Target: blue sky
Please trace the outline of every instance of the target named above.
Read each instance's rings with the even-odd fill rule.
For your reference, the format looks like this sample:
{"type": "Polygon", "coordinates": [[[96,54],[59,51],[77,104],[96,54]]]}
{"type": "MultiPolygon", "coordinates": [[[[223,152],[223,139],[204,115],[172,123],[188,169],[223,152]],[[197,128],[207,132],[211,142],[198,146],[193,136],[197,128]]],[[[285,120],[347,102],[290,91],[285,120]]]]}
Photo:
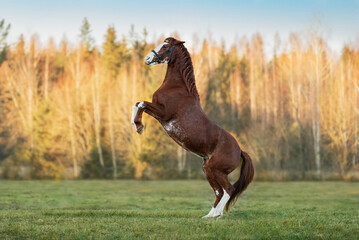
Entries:
{"type": "Polygon", "coordinates": [[[142,1],[103,0],[99,1],[91,0],[86,1],[82,0],[54,0],[50,1],[40,0],[0,0],[0,18],[5,18],[6,22],[11,23],[12,27],[9,38],[10,43],[14,43],[22,32],[28,38],[35,33],[39,35],[42,42],[46,42],[52,36],[58,43],[64,36],[75,44],[78,40],[79,29],[83,18],[87,17],[92,27],[94,36],[98,45],[102,43],[108,26],[113,25],[120,36],[128,33],[132,23],[139,33],[145,26],[149,33],[148,40],[152,40],[163,34],[167,36],[172,32],[177,31],[181,37],[190,44],[194,32],[201,38],[208,37],[210,31],[213,39],[217,41],[224,39],[229,45],[243,36],[251,37],[253,33],[260,32],[269,48],[277,31],[285,42],[290,32],[306,33],[315,22],[333,49],[339,50],[344,43],[359,43],[359,0],[274,0],[220,1],[204,0],[164,1],[160,0],[142,1]]]}

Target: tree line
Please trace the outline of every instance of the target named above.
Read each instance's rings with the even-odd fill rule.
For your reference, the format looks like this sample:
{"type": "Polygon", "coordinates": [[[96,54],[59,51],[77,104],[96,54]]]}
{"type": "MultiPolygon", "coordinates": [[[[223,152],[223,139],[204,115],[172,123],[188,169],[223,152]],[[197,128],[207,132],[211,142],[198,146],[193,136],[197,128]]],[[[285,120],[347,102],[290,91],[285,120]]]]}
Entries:
{"type": "MultiPolygon", "coordinates": [[[[158,123],[150,117],[144,117],[145,131],[140,137],[130,124],[132,106],[136,101],[151,100],[152,93],[160,86],[166,70],[165,66],[149,67],[143,63],[144,57],[166,37],[161,35],[155,42],[147,42],[147,31],[138,34],[132,26],[127,36],[118,37],[114,26],[108,27],[102,46],[96,46],[91,35],[91,26],[85,17],[79,32],[79,44],[72,45],[65,38],[57,46],[51,38],[46,45],[41,45],[36,35],[26,41],[21,34],[16,44],[8,47],[6,37],[11,28],[4,20],[0,20],[0,177],[11,179],[71,179],[82,178],[191,179],[204,178],[201,159],[187,152],[173,142],[158,123]]],[[[266,53],[261,35],[256,33],[249,39],[245,37],[230,46],[219,44],[209,38],[200,41],[194,34],[190,50],[194,66],[196,82],[203,108],[210,118],[233,134],[238,140],[241,147],[251,154],[255,164],[257,180],[359,179],[358,166],[359,49],[344,45],[340,56],[336,56],[325,40],[314,31],[304,36],[294,33],[284,42],[276,34],[272,54],[266,53]]]]}

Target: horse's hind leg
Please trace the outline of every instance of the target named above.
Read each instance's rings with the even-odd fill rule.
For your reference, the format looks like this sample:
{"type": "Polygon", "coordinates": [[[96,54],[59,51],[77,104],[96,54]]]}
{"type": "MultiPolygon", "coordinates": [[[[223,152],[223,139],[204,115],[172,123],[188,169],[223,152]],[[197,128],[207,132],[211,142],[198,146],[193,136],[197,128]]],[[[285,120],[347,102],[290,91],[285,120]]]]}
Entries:
{"type": "Polygon", "coordinates": [[[215,217],[214,215],[216,206],[217,206],[221,199],[223,195],[223,190],[221,186],[214,180],[214,177],[212,173],[211,174],[211,170],[208,165],[208,160],[204,159],[204,161],[202,167],[208,181],[214,192],[216,196],[216,199],[212,208],[208,214],[202,217],[203,218],[215,217]]]}
{"type": "Polygon", "coordinates": [[[223,195],[219,202],[215,208],[213,213],[214,217],[223,216],[223,211],[232,194],[234,193],[235,189],[229,181],[228,178],[228,174],[232,172],[238,165],[240,161],[236,157],[237,153],[233,151],[229,154],[213,155],[208,161],[208,166],[215,182],[217,182],[223,190],[223,195]]]}
{"type": "Polygon", "coordinates": [[[228,174],[225,173],[219,170],[213,169],[212,168],[212,172],[215,179],[223,189],[223,195],[221,199],[215,209],[214,214],[215,218],[217,216],[221,216],[223,215],[223,211],[225,206],[229,200],[235,189],[229,181],[228,178],[228,174]]]}

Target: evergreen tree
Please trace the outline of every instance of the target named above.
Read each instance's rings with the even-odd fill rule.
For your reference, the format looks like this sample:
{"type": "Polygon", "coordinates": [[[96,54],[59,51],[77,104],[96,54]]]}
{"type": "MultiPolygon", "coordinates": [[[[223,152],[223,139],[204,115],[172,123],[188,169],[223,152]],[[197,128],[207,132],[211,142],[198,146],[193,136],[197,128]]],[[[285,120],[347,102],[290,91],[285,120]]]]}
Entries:
{"type": "Polygon", "coordinates": [[[103,53],[102,57],[104,66],[105,66],[110,73],[112,77],[116,76],[118,72],[122,62],[127,59],[123,59],[126,57],[126,46],[124,46],[118,41],[117,40],[116,33],[115,29],[112,26],[107,29],[106,39],[102,46],[103,52],[103,53]]]}
{"type": "Polygon", "coordinates": [[[7,49],[7,45],[5,41],[7,37],[11,26],[10,24],[6,25],[4,19],[0,20],[0,65],[6,58],[7,49]]]}
{"type": "Polygon", "coordinates": [[[92,30],[91,31],[91,27],[86,17],[83,20],[82,27],[81,25],[80,31],[80,35],[79,35],[81,42],[82,47],[88,52],[91,53],[93,49],[94,45],[94,39],[91,34],[92,30]]]}

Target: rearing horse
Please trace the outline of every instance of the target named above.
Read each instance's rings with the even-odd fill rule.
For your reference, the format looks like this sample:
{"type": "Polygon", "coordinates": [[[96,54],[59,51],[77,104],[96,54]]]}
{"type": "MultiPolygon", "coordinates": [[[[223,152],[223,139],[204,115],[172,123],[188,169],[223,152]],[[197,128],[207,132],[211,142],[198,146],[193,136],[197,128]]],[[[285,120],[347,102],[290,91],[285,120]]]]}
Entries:
{"type": "Polygon", "coordinates": [[[168,64],[166,76],[160,88],[153,94],[152,102],[143,101],[136,103],[133,107],[132,120],[132,124],[138,133],[141,134],[144,128],[142,121],[142,113],[145,112],[159,121],[169,136],[177,143],[187,150],[203,158],[203,170],[210,185],[213,189],[216,196],[216,199],[212,208],[208,214],[202,218],[222,216],[224,207],[228,211],[229,205],[234,203],[237,198],[247,187],[252,180],[254,175],[254,168],[251,159],[247,153],[241,150],[235,138],[208,118],[201,107],[200,102],[199,95],[196,88],[193,67],[190,55],[185,47],[183,42],[170,37],[145,57],[145,63],[150,66],[161,64],[168,64]],[[228,179],[228,174],[239,166],[241,158],[243,159],[241,166],[240,175],[239,179],[232,185],[228,179]]]}

